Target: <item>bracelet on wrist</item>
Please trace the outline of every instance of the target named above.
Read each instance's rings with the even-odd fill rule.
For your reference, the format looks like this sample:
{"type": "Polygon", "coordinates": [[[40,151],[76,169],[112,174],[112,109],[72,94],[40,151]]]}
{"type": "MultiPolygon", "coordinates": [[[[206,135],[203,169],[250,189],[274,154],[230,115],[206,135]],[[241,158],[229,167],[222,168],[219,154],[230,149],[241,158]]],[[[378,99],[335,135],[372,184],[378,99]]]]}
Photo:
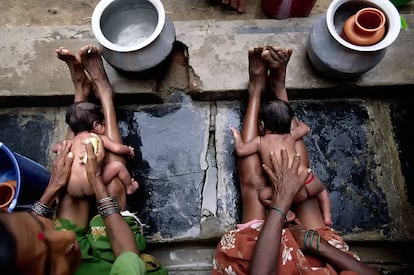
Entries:
{"type": "Polygon", "coordinates": [[[104,219],[109,216],[116,213],[120,213],[121,212],[121,208],[118,201],[115,197],[107,197],[98,201],[97,205],[97,209],[99,214],[104,219]]]}
{"type": "Polygon", "coordinates": [[[56,215],[56,208],[48,206],[44,204],[39,202],[40,201],[35,201],[32,206],[31,210],[40,216],[50,219],[54,219],[56,215]]]}
{"type": "Polygon", "coordinates": [[[108,197],[103,198],[99,200],[96,202],[97,206],[101,205],[106,202],[112,202],[116,200],[116,197],[112,197],[108,196],[108,197]]]}
{"type": "Polygon", "coordinates": [[[273,206],[269,206],[270,211],[271,210],[274,210],[282,215],[285,220],[286,223],[287,221],[287,216],[279,207],[275,206],[271,205],[273,206]]]}
{"type": "Polygon", "coordinates": [[[313,250],[317,252],[319,251],[320,241],[321,243],[321,237],[319,233],[315,230],[313,230],[309,229],[311,230],[306,230],[303,241],[304,241],[304,249],[307,251],[311,251],[313,250]],[[313,242],[315,235],[316,237],[316,248],[313,248],[313,242]],[[309,242],[308,244],[308,239],[310,239],[309,242]]]}

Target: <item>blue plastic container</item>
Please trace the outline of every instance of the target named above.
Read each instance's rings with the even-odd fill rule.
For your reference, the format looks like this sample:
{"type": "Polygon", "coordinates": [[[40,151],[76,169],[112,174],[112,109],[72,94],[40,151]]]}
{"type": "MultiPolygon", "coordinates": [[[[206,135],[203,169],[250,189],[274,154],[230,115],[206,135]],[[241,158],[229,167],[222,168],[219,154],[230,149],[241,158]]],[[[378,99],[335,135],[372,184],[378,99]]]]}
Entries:
{"type": "Polygon", "coordinates": [[[42,165],[26,157],[12,151],[4,144],[0,141],[0,182],[11,180],[16,180],[16,187],[14,196],[8,208],[8,213],[18,208],[28,208],[35,201],[39,199],[48,185],[50,178],[50,172],[42,165]]]}

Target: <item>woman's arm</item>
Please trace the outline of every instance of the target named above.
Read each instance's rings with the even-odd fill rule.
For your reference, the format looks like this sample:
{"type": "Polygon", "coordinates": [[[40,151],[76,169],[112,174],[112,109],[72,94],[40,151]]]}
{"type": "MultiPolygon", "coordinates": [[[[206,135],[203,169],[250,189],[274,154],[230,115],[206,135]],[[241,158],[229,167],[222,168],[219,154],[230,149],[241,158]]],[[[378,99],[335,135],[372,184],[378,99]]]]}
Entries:
{"type": "Polygon", "coordinates": [[[353,256],[338,249],[331,245],[326,241],[322,239],[316,231],[312,230],[306,230],[306,228],[300,225],[291,225],[290,227],[291,231],[295,238],[301,250],[311,254],[319,256],[323,259],[328,263],[337,269],[343,271],[353,271],[359,274],[373,275],[377,275],[381,274],[377,270],[373,269],[366,264],[357,260],[353,256]]]}
{"type": "Polygon", "coordinates": [[[40,203],[47,206],[51,206],[55,201],[58,197],[60,192],[67,184],[70,176],[71,168],[73,161],[73,155],[70,151],[71,145],[71,141],[65,140],[60,142],[57,148],[57,152],[55,161],[54,161],[49,182],[47,187],[39,200],[40,203]]]}
{"type": "Polygon", "coordinates": [[[116,207],[116,203],[109,195],[103,182],[101,172],[97,163],[96,156],[93,152],[93,147],[89,140],[85,140],[85,146],[87,153],[88,159],[86,163],[86,167],[88,180],[95,193],[96,199],[98,206],[98,213],[100,205],[107,213],[111,213],[107,216],[103,215],[103,211],[99,212],[103,218],[106,229],[115,258],[119,256],[121,253],[129,251],[139,255],[139,251],[136,244],[132,231],[120,213],[121,210],[118,202],[118,208],[116,207]]]}
{"type": "Polygon", "coordinates": [[[292,166],[288,168],[289,158],[286,149],[282,149],[281,154],[281,164],[278,163],[275,155],[271,151],[271,157],[272,167],[263,166],[265,171],[269,177],[273,191],[272,200],[263,201],[264,205],[271,211],[268,214],[262,230],[257,241],[251,262],[250,269],[251,274],[277,274],[279,261],[281,237],[283,227],[286,221],[286,214],[290,207],[294,198],[304,184],[307,174],[307,170],[298,175],[298,169],[300,161],[300,156],[296,154],[292,166]]]}
{"type": "Polygon", "coordinates": [[[326,262],[330,264],[340,270],[349,271],[354,271],[359,274],[370,275],[377,275],[382,274],[377,271],[371,268],[366,264],[357,260],[352,256],[332,246],[327,242],[325,240],[321,240],[319,247],[319,251],[315,253],[320,256],[326,260],[326,262]]]}

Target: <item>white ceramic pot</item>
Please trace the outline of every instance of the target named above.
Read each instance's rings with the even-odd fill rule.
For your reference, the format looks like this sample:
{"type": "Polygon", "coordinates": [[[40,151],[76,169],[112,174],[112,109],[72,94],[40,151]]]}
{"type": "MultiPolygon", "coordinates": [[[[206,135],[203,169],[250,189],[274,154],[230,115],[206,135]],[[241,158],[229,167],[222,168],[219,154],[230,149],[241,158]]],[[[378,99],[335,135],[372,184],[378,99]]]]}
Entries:
{"type": "Polygon", "coordinates": [[[150,69],[161,63],[171,52],[175,38],[175,29],[173,23],[166,17],[163,5],[160,0],[103,0],[98,3],[93,12],[92,17],[92,30],[97,40],[101,47],[102,54],[106,61],[116,69],[127,72],[138,72],[150,69]]]}

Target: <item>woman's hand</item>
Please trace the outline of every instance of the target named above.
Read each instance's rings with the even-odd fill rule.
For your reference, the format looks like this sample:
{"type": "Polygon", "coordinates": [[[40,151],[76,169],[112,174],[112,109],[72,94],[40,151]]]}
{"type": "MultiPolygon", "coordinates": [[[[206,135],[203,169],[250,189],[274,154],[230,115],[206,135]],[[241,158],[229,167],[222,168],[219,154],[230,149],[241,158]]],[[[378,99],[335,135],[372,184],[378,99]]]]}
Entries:
{"type": "Polygon", "coordinates": [[[53,163],[51,174],[48,186],[39,201],[43,204],[47,205],[51,205],[58,196],[60,191],[67,186],[69,179],[71,171],[73,160],[73,154],[70,150],[72,145],[71,141],[65,140],[60,142],[57,148],[55,161],[53,163]]]}
{"type": "Polygon", "coordinates": [[[64,140],[59,144],[57,152],[56,158],[53,164],[49,185],[54,186],[55,188],[60,190],[61,188],[66,186],[68,182],[70,175],[72,165],[73,161],[73,153],[69,151],[72,145],[70,141],[64,140]]]}
{"type": "MultiPolygon", "coordinates": [[[[84,143],[85,148],[87,155],[87,160],[85,164],[87,176],[88,181],[95,193],[95,196],[97,201],[103,198],[108,197],[108,193],[102,179],[101,171],[102,163],[102,159],[99,154],[95,154],[93,146],[89,139],[85,139],[83,143],[84,143]]],[[[98,145],[98,152],[104,152],[103,144],[102,140],[98,137],[99,140],[98,145]]]]}
{"type": "Polygon", "coordinates": [[[103,144],[102,140],[97,136],[96,137],[98,140],[98,147],[97,154],[95,154],[93,146],[90,140],[86,138],[83,142],[87,156],[87,160],[85,164],[88,181],[91,186],[96,193],[96,187],[102,185],[103,185],[101,173],[102,159],[99,155],[99,152],[103,152],[103,147],[102,149],[103,144]]]}
{"type": "Polygon", "coordinates": [[[282,230],[287,218],[285,213],[289,210],[293,200],[300,189],[303,186],[308,173],[305,171],[302,173],[298,174],[300,159],[299,155],[295,156],[291,167],[288,166],[289,158],[286,149],[281,149],[281,163],[278,162],[278,159],[272,152],[270,156],[272,167],[262,165],[271,182],[271,186],[273,193],[271,198],[262,202],[269,210],[266,220],[258,238],[252,258],[251,262],[250,271],[251,275],[260,274],[277,274],[280,253],[280,249],[282,234],[282,230]]]}
{"type": "Polygon", "coordinates": [[[271,199],[262,201],[265,206],[269,207],[272,205],[276,205],[280,207],[286,207],[289,209],[292,202],[295,197],[299,191],[304,185],[305,180],[309,173],[309,171],[302,171],[302,173],[298,174],[298,170],[300,162],[300,157],[297,153],[295,156],[291,167],[288,167],[289,157],[286,149],[281,149],[281,163],[279,163],[278,159],[273,152],[270,153],[270,157],[272,165],[272,167],[267,167],[264,163],[263,166],[264,170],[268,176],[270,180],[273,193],[271,199]]]}

